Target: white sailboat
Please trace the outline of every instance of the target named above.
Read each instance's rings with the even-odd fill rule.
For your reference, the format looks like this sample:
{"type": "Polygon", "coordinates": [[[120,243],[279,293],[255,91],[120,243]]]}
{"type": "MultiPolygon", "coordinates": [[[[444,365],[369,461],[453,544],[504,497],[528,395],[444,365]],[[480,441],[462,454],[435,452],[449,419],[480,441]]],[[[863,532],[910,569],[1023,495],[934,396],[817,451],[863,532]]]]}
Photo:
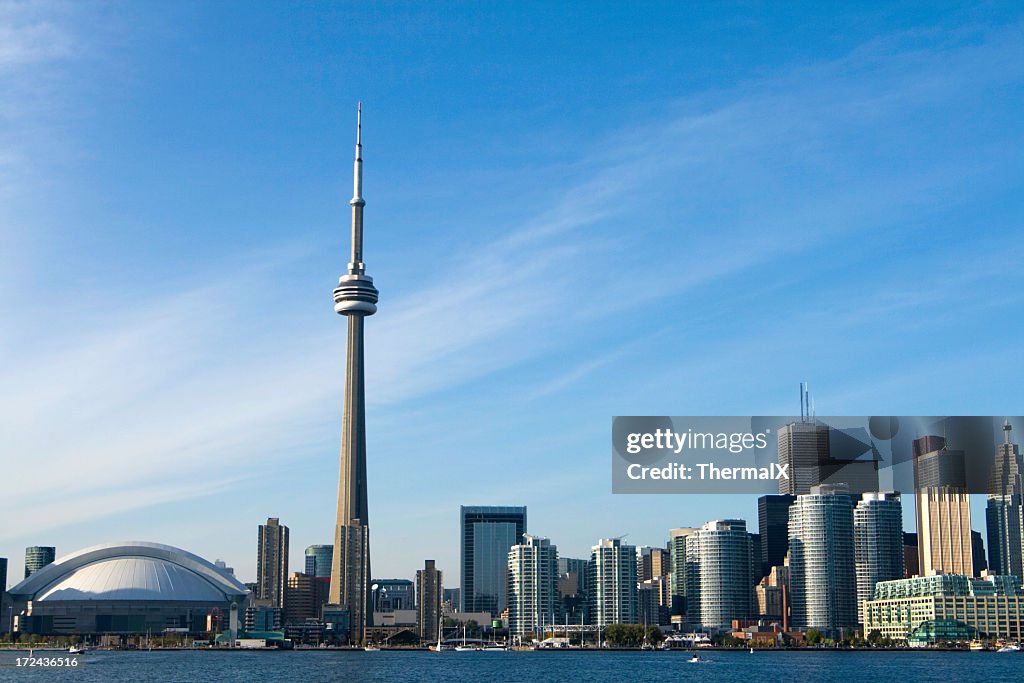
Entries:
{"type": "Polygon", "coordinates": [[[442,642],[442,636],[443,614],[439,617],[438,626],[438,636],[436,645],[430,647],[430,651],[440,652],[450,650],[452,646],[446,645],[442,642]]]}
{"type": "Polygon", "coordinates": [[[461,645],[454,646],[455,651],[463,652],[466,651],[475,651],[479,649],[476,645],[467,645],[466,629],[466,625],[464,623],[463,628],[463,640],[461,645]]]}

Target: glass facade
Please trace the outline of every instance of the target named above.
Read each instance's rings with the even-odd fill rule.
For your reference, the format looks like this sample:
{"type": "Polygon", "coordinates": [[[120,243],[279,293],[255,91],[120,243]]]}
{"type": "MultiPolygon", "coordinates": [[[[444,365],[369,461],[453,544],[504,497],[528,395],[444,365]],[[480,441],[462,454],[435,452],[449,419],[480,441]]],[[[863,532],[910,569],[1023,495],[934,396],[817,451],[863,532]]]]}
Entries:
{"type": "Polygon", "coordinates": [[[316,577],[330,577],[333,558],[333,545],[311,545],[305,549],[305,574],[316,577]]]}
{"type": "Polygon", "coordinates": [[[461,583],[462,612],[488,612],[493,616],[497,616],[508,606],[508,556],[510,548],[520,542],[526,530],[526,507],[506,506],[462,506],[460,511],[462,576],[461,583]]]}
{"type": "Polygon", "coordinates": [[[24,578],[27,578],[43,567],[54,562],[55,558],[55,547],[36,546],[26,548],[25,557],[24,578]]]}

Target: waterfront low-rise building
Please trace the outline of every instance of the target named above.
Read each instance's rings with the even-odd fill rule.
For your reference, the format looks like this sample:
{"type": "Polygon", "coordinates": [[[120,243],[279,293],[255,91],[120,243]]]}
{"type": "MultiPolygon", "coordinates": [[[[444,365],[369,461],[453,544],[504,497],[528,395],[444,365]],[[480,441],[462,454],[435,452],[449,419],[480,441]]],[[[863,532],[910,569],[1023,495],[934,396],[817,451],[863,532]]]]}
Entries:
{"type": "Polygon", "coordinates": [[[920,646],[948,640],[980,639],[987,640],[1003,639],[1018,642],[1024,637],[1024,594],[1016,577],[989,575],[976,579],[961,575],[934,575],[876,583],[874,599],[863,602],[864,632],[865,638],[874,631],[893,640],[920,646]]]}

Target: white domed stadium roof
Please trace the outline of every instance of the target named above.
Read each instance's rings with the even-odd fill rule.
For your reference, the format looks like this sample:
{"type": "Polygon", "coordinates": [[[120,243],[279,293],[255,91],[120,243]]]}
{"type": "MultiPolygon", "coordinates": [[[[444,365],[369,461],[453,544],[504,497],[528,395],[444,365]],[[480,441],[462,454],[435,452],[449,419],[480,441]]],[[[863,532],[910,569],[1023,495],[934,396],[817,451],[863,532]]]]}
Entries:
{"type": "Polygon", "coordinates": [[[171,546],[141,542],[127,542],[92,547],[72,554],[44,567],[9,591],[15,598],[50,603],[61,601],[146,601],[217,602],[242,600],[248,590],[231,575],[195,555],[171,546]]]}

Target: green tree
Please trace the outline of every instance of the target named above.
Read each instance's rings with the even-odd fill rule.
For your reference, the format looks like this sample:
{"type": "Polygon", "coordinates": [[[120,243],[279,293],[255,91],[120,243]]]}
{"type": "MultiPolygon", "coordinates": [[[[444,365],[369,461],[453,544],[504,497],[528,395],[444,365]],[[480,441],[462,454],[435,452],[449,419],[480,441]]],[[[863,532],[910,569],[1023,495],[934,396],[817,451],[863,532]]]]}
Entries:
{"type": "Polygon", "coordinates": [[[817,629],[811,628],[806,631],[806,641],[809,646],[815,646],[823,643],[825,639],[823,633],[817,629]]]}

